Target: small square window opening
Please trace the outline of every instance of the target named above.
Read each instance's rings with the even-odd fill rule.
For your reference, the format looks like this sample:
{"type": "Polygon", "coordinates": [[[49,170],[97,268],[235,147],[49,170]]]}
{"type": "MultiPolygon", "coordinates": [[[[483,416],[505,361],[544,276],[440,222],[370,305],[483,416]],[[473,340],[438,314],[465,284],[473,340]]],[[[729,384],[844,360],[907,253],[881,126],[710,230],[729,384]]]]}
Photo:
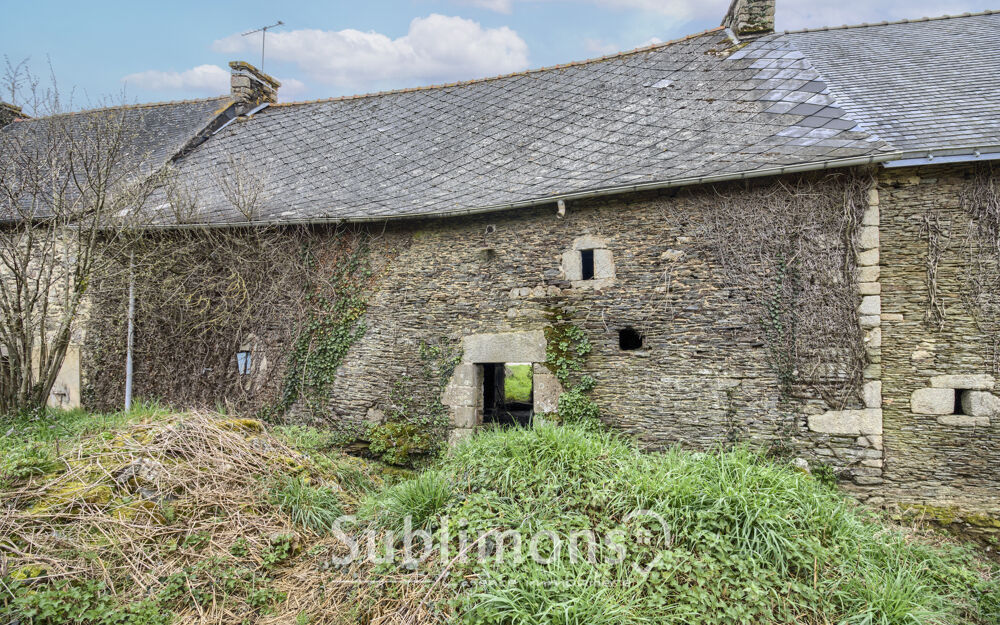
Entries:
{"type": "Polygon", "coordinates": [[[591,280],[595,278],[594,249],[580,250],[581,258],[582,280],[591,280]]]}
{"type": "Polygon", "coordinates": [[[246,375],[250,374],[252,365],[251,351],[238,351],[236,355],[237,368],[239,375],[246,375]]]}
{"type": "Polygon", "coordinates": [[[632,351],[641,349],[643,345],[643,337],[638,331],[630,327],[626,327],[626,328],[619,330],[619,346],[622,351],[632,351]]]}

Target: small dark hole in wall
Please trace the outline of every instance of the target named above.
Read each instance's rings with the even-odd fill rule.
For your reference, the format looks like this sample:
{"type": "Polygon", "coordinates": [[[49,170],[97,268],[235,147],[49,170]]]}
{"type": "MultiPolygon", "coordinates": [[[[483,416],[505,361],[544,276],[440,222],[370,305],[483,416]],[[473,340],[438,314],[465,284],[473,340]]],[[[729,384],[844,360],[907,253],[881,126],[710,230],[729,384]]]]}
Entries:
{"type": "Polygon", "coordinates": [[[591,250],[581,250],[581,256],[582,278],[584,280],[590,280],[594,279],[594,250],[590,249],[591,250]]]}
{"type": "Polygon", "coordinates": [[[953,414],[958,415],[965,415],[962,405],[962,400],[963,394],[967,392],[966,390],[956,389],[955,392],[955,401],[953,410],[953,414]]]}
{"type": "Polygon", "coordinates": [[[632,351],[641,349],[643,344],[643,338],[641,334],[633,328],[629,327],[619,330],[619,346],[622,351],[632,351]]]}

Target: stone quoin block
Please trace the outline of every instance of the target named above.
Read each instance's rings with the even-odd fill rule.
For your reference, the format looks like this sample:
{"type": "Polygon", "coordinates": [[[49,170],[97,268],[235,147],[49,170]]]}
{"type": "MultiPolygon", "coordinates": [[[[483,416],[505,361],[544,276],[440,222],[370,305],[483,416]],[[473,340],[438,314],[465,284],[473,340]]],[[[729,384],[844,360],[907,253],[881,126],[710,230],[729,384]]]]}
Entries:
{"type": "Polygon", "coordinates": [[[882,333],[880,327],[875,327],[866,332],[865,338],[866,346],[871,349],[880,349],[882,344],[882,333]]]}
{"type": "Polygon", "coordinates": [[[549,413],[556,412],[558,408],[558,399],[563,390],[559,380],[542,365],[535,365],[533,376],[533,395],[534,409],[536,413],[549,413]]]}
{"type": "Polygon", "coordinates": [[[874,205],[875,206],[869,206],[864,212],[862,220],[862,225],[867,226],[878,226],[879,224],[880,214],[878,206],[874,205]]]}
{"type": "Polygon", "coordinates": [[[861,328],[866,329],[873,329],[879,327],[881,322],[879,315],[860,315],[859,318],[859,323],[861,328]]]}
{"type": "Polygon", "coordinates": [[[477,408],[473,406],[456,406],[451,408],[451,423],[454,428],[473,428],[479,425],[479,416],[477,408]]]}
{"type": "Polygon", "coordinates": [[[871,266],[877,266],[879,263],[879,252],[878,247],[861,252],[857,254],[857,263],[860,267],[871,266]]]}
{"type": "Polygon", "coordinates": [[[874,206],[878,206],[880,202],[879,195],[879,191],[876,187],[869,190],[867,197],[867,202],[870,207],[874,206]]]}
{"type": "Polygon", "coordinates": [[[882,402],[882,383],[879,381],[871,381],[866,383],[862,387],[862,394],[865,405],[869,408],[881,408],[882,402]]]}
{"type": "Polygon", "coordinates": [[[1000,417],[1000,398],[988,392],[982,391],[973,391],[963,391],[960,398],[962,411],[966,416],[979,417],[991,418],[1000,417]]]}
{"type": "Polygon", "coordinates": [[[993,376],[984,374],[978,374],[976,375],[943,375],[931,377],[929,385],[933,388],[946,388],[989,391],[994,390],[995,380],[993,376]]]}
{"type": "Polygon", "coordinates": [[[819,415],[812,415],[808,417],[808,427],[813,432],[837,435],[882,435],[882,409],[868,409],[859,410],[830,411],[819,415]]]}
{"type": "Polygon", "coordinates": [[[870,249],[879,247],[879,230],[877,226],[863,226],[860,231],[858,244],[861,249],[870,249]]]}
{"type": "Polygon", "coordinates": [[[450,430],[448,437],[448,444],[451,446],[458,444],[474,435],[476,429],[460,428],[450,430]]]}
{"type": "Polygon", "coordinates": [[[858,311],[861,316],[877,316],[881,314],[881,298],[876,295],[870,295],[868,296],[863,296],[858,311]]]}
{"type": "Polygon", "coordinates": [[[468,363],[464,363],[456,366],[453,373],[452,383],[458,386],[463,386],[474,387],[478,385],[477,374],[478,370],[475,364],[468,363]]]}
{"type": "Polygon", "coordinates": [[[910,408],[912,413],[926,415],[944,415],[953,413],[955,405],[955,389],[931,388],[922,388],[914,391],[911,396],[910,408]]]}
{"type": "Polygon", "coordinates": [[[449,384],[443,393],[441,403],[447,406],[458,407],[475,407],[477,404],[479,391],[476,387],[470,386],[464,386],[449,384]]]}
{"type": "Polygon", "coordinates": [[[881,292],[881,287],[880,283],[876,282],[862,282],[858,284],[858,292],[862,295],[879,295],[881,292]]]}
{"type": "Polygon", "coordinates": [[[858,283],[873,282],[877,282],[880,277],[880,266],[876,266],[858,267],[858,283]]]}

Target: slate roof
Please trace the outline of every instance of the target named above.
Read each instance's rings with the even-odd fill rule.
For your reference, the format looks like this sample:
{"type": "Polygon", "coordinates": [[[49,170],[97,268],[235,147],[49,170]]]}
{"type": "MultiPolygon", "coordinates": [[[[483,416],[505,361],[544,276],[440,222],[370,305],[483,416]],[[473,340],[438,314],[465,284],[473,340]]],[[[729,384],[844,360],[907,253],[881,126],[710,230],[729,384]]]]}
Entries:
{"type": "Polygon", "coordinates": [[[0,158],[15,158],[23,154],[36,163],[44,163],[46,158],[30,155],[42,153],[63,135],[78,136],[102,127],[120,128],[132,135],[122,159],[122,174],[130,177],[148,175],[161,168],[206,129],[212,122],[229,108],[233,101],[229,96],[215,98],[96,109],[33,119],[18,120],[0,129],[0,158]],[[60,128],[52,129],[54,124],[60,124],[60,128]]]}
{"type": "MultiPolygon", "coordinates": [[[[855,120],[835,103],[820,75],[788,39],[770,38],[741,47],[721,28],[671,43],[582,63],[463,84],[297,104],[273,105],[244,122],[233,124],[178,162],[180,177],[195,190],[204,212],[196,218],[214,222],[243,222],[246,218],[230,206],[218,185],[218,176],[233,155],[239,155],[248,174],[266,181],[266,197],[256,218],[261,221],[316,221],[332,219],[367,219],[459,213],[528,202],[550,201],[562,195],[677,180],[739,174],[822,161],[879,155],[892,151],[888,145],[858,128],[855,120]]],[[[169,222],[171,212],[165,210],[160,217],[169,222]]]]}
{"type": "MultiPolygon", "coordinates": [[[[270,107],[225,129],[177,163],[181,180],[200,203],[196,221],[245,224],[247,218],[232,207],[219,187],[219,175],[236,154],[247,174],[266,188],[253,220],[264,222],[309,222],[445,215],[520,207],[580,196],[896,159],[912,149],[998,144],[1000,12],[944,19],[770,35],[742,44],[721,28],[673,42],[590,61],[465,83],[270,107]]],[[[162,196],[154,198],[156,220],[168,226],[173,218],[162,196]]]]}
{"type": "Polygon", "coordinates": [[[905,150],[995,145],[1000,143],[1000,11],[977,15],[872,26],[800,32],[782,36],[803,52],[813,65],[828,81],[839,104],[866,129],[898,148],[905,150]]]}

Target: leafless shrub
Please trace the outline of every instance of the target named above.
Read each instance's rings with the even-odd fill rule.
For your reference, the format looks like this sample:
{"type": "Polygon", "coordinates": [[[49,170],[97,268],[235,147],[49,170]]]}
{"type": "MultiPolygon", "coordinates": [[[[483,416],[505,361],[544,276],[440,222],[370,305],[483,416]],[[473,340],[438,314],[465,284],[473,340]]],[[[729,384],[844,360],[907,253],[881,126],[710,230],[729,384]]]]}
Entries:
{"type": "MultiPolygon", "coordinates": [[[[254,411],[276,401],[282,393],[287,357],[305,324],[311,304],[310,293],[327,293],[331,271],[360,240],[356,232],[343,229],[269,226],[220,228],[196,227],[148,231],[131,245],[136,308],[135,314],[135,396],[154,398],[178,405],[212,408],[221,404],[235,410],[254,411]],[[250,352],[248,371],[239,372],[236,352],[250,352]]],[[[84,359],[88,405],[111,410],[120,407],[124,385],[128,280],[127,261],[124,257],[119,271],[94,284],[94,314],[90,318],[84,359]]]]}
{"type": "Polygon", "coordinates": [[[1000,173],[992,164],[979,167],[962,197],[962,206],[973,220],[965,246],[967,257],[963,297],[967,307],[973,315],[988,344],[988,358],[995,374],[1000,374],[1000,173]]]}
{"type": "Polygon", "coordinates": [[[109,268],[109,262],[127,241],[135,223],[132,208],[142,204],[150,190],[143,168],[145,154],[137,152],[135,140],[143,122],[140,109],[106,108],[83,115],[63,113],[56,89],[42,91],[33,78],[22,78],[22,67],[7,64],[8,91],[16,95],[26,85],[30,88],[28,109],[47,118],[13,122],[0,132],[0,291],[0,411],[36,410],[45,404],[64,360],[90,281],[109,268]]]}
{"type": "Polygon", "coordinates": [[[216,181],[228,202],[244,217],[247,222],[253,222],[258,219],[260,208],[267,198],[267,191],[269,184],[269,175],[250,164],[244,155],[229,155],[228,161],[216,172],[216,181]]]}
{"type": "Polygon", "coordinates": [[[756,330],[767,348],[773,370],[787,392],[800,383],[819,391],[830,404],[842,407],[858,394],[867,359],[857,312],[859,298],[856,288],[856,237],[865,207],[864,194],[871,185],[870,177],[862,174],[834,174],[821,177],[806,177],[717,189],[716,195],[704,200],[709,218],[706,236],[720,263],[723,281],[743,298],[747,317],[757,322],[756,330]]]}

